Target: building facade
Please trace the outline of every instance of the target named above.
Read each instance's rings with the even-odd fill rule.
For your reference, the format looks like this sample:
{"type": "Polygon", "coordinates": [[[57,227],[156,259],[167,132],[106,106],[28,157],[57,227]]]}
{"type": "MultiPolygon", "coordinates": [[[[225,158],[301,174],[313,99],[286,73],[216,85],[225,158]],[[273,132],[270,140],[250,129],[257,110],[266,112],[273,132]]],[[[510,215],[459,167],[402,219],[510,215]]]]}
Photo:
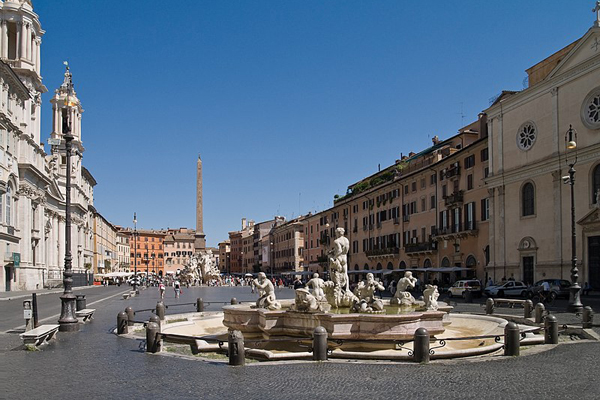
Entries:
{"type": "Polygon", "coordinates": [[[600,288],[600,231],[598,203],[600,188],[600,48],[600,21],[595,21],[594,25],[580,38],[527,70],[529,87],[519,92],[504,92],[486,112],[488,116],[490,175],[487,181],[491,195],[490,208],[491,217],[489,239],[491,255],[488,274],[497,278],[513,276],[530,284],[544,278],[558,278],[570,280],[571,255],[571,191],[569,176],[570,163],[575,165],[574,195],[576,242],[576,254],[581,284],[588,281],[594,288],[600,288]],[[573,140],[577,148],[570,150],[566,145],[573,140]]]}
{"type": "Polygon", "coordinates": [[[167,230],[164,242],[165,272],[174,273],[178,270],[183,270],[189,263],[190,259],[195,252],[195,231],[191,229],[183,228],[171,229],[167,230]]]}

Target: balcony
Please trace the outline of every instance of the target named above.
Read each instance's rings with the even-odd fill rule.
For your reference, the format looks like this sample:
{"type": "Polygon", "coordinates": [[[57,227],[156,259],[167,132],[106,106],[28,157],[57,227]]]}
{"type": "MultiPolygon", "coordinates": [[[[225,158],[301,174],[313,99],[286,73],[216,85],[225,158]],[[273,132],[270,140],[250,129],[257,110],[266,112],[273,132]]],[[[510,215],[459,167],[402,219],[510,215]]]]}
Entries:
{"type": "Polygon", "coordinates": [[[399,224],[399,217],[394,217],[393,220],[395,225],[399,224]]]}
{"type": "Polygon", "coordinates": [[[369,250],[365,251],[365,253],[368,258],[377,257],[393,257],[399,254],[400,252],[400,248],[396,247],[389,247],[391,248],[377,249],[369,250]]]}
{"type": "Polygon", "coordinates": [[[440,228],[434,232],[432,232],[432,236],[437,237],[442,237],[446,240],[456,238],[463,238],[469,236],[478,236],[478,231],[476,221],[467,221],[464,223],[457,226],[448,227],[440,228]]]}
{"type": "Polygon", "coordinates": [[[445,203],[445,207],[449,207],[453,205],[462,203],[464,199],[464,191],[460,190],[449,195],[443,196],[445,203]]]}
{"type": "Polygon", "coordinates": [[[405,215],[403,215],[403,222],[409,222],[410,218],[411,217],[407,214],[405,215]]]}
{"type": "Polygon", "coordinates": [[[442,171],[442,176],[446,178],[447,179],[460,176],[461,169],[458,163],[455,163],[450,167],[442,171]]]}
{"type": "Polygon", "coordinates": [[[434,251],[437,250],[437,242],[431,241],[430,242],[420,243],[415,243],[407,244],[405,247],[405,251],[407,254],[414,253],[430,254],[434,251]]]}

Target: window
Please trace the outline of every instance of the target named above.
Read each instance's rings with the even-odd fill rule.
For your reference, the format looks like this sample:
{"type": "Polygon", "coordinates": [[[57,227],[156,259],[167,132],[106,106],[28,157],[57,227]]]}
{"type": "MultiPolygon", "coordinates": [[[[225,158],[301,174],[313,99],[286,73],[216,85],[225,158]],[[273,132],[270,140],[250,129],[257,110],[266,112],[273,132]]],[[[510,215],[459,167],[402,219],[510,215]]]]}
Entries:
{"type": "Polygon", "coordinates": [[[467,190],[472,190],[473,188],[473,174],[469,174],[468,176],[467,174],[467,190]]]}
{"type": "Polygon", "coordinates": [[[593,204],[597,204],[599,200],[600,194],[600,164],[595,167],[593,171],[592,184],[592,202],[593,204]]]}
{"type": "Polygon", "coordinates": [[[489,152],[488,148],[485,148],[481,150],[481,161],[483,162],[488,160],[489,158],[489,152]]]}
{"type": "Polygon", "coordinates": [[[5,203],[6,203],[6,214],[5,212],[6,217],[5,221],[8,226],[11,226],[11,215],[12,195],[12,188],[9,184],[7,187],[5,203]]]}
{"type": "Polygon", "coordinates": [[[465,205],[465,230],[474,230],[475,228],[475,204],[474,202],[470,202],[465,205]]]}
{"type": "Polygon", "coordinates": [[[483,221],[487,221],[489,218],[489,198],[486,198],[481,200],[481,220],[483,221]]]}
{"type": "Polygon", "coordinates": [[[521,125],[517,133],[517,144],[518,148],[524,151],[531,149],[535,142],[537,137],[537,129],[534,123],[529,121],[521,125]]]}
{"type": "Polygon", "coordinates": [[[423,178],[421,180],[421,189],[424,189],[426,186],[426,180],[427,179],[423,178]]]}
{"type": "Polygon", "coordinates": [[[436,206],[436,196],[434,195],[433,194],[430,198],[430,209],[434,209],[436,206]]]}
{"type": "Polygon", "coordinates": [[[443,197],[446,197],[447,195],[447,185],[443,185],[442,188],[442,193],[443,197]]]}
{"type": "Polygon", "coordinates": [[[437,176],[436,174],[432,174],[430,178],[430,184],[433,185],[437,182],[437,176]]]}
{"type": "Polygon", "coordinates": [[[535,206],[534,208],[535,200],[534,186],[531,182],[527,182],[522,188],[522,216],[529,216],[534,215],[535,211],[535,206]]]}
{"type": "Polygon", "coordinates": [[[587,96],[582,105],[581,114],[582,119],[585,126],[591,129],[600,129],[600,87],[597,87],[587,96]]]}
{"type": "Polygon", "coordinates": [[[484,170],[484,178],[487,178],[489,175],[489,167],[485,167],[484,170]]]}
{"type": "Polygon", "coordinates": [[[426,200],[427,199],[423,198],[421,200],[421,210],[424,211],[426,210],[426,200]]]}
{"type": "Polygon", "coordinates": [[[415,180],[413,183],[412,181],[411,188],[412,192],[416,192],[417,188],[417,184],[415,180]]]}
{"type": "Polygon", "coordinates": [[[475,164],[475,155],[471,155],[465,158],[465,168],[472,168],[475,164]]]}
{"type": "Polygon", "coordinates": [[[408,194],[408,185],[407,185],[405,186],[404,187],[404,194],[408,194]]]}

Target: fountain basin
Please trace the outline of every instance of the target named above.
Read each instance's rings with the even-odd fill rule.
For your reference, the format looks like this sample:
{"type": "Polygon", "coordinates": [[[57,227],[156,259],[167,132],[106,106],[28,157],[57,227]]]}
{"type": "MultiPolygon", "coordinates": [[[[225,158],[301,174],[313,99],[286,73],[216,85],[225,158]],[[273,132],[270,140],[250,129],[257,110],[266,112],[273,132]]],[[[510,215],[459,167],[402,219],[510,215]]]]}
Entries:
{"type": "Polygon", "coordinates": [[[286,310],[283,303],[284,309],[272,311],[265,309],[252,308],[250,305],[241,305],[223,306],[223,324],[230,329],[239,330],[245,335],[282,336],[290,336],[311,337],[316,326],[323,326],[331,339],[376,340],[412,340],[416,329],[423,327],[433,336],[442,334],[445,330],[444,325],[444,318],[451,307],[443,307],[438,311],[416,311],[400,314],[324,313],[308,313],[286,310]]]}

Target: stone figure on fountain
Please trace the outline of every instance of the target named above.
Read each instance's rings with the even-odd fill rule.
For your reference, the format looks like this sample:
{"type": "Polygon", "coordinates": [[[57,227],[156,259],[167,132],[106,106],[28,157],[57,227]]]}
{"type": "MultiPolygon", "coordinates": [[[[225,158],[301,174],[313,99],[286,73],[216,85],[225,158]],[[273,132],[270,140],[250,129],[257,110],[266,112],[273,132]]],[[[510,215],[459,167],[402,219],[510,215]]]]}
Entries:
{"type": "Polygon", "coordinates": [[[433,311],[438,311],[438,304],[437,299],[439,298],[439,294],[437,285],[433,285],[427,284],[425,289],[423,293],[424,297],[425,306],[428,311],[432,310],[433,311]]]}
{"type": "Polygon", "coordinates": [[[252,286],[258,290],[259,297],[256,303],[256,308],[265,308],[269,310],[276,310],[281,309],[281,305],[276,299],[274,287],[272,283],[266,276],[265,272],[259,272],[257,278],[252,281],[252,286]]]}
{"type": "Polygon", "coordinates": [[[291,308],[292,311],[303,312],[328,312],[330,309],[330,305],[325,301],[319,301],[316,297],[312,295],[308,289],[304,288],[300,288],[295,290],[295,299],[294,303],[291,308]]]}
{"type": "Polygon", "coordinates": [[[361,281],[356,288],[354,293],[359,300],[355,302],[353,307],[356,312],[379,312],[383,311],[383,303],[381,299],[375,297],[375,290],[385,290],[385,287],[379,282],[374,279],[374,275],[372,273],[368,273],[366,277],[366,281],[361,281]]]}
{"type": "Polygon", "coordinates": [[[326,300],[324,291],[325,281],[319,277],[319,273],[314,273],[312,278],[307,283],[305,287],[312,288],[312,295],[319,301],[326,300]]]}
{"type": "Polygon", "coordinates": [[[214,266],[212,259],[212,250],[207,250],[207,251],[198,255],[193,255],[190,259],[190,266],[192,270],[196,272],[199,277],[201,281],[206,283],[213,279],[220,280],[220,272],[217,267],[214,266]]]}
{"type": "Polygon", "coordinates": [[[325,283],[323,286],[328,303],[335,307],[351,307],[357,299],[355,295],[349,290],[349,279],[347,271],[347,256],[349,249],[349,240],[344,235],[345,231],[342,227],[335,230],[336,238],[333,242],[333,247],[328,253],[328,262],[331,281],[325,283]]]}
{"type": "Polygon", "coordinates": [[[393,298],[391,299],[390,304],[397,304],[403,306],[407,306],[415,304],[415,300],[411,293],[407,290],[414,289],[416,285],[417,279],[412,276],[412,272],[406,270],[404,277],[400,279],[397,285],[397,289],[395,293],[393,298]]]}

